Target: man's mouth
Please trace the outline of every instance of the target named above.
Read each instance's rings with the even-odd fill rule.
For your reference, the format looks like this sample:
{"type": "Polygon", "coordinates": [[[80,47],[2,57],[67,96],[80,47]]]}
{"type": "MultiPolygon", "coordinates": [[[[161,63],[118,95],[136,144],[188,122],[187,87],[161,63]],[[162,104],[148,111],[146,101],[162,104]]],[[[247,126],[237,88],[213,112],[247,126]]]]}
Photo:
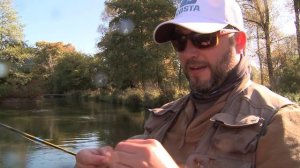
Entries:
{"type": "Polygon", "coordinates": [[[197,70],[206,68],[208,66],[203,65],[201,66],[194,66],[188,67],[192,70],[197,70]]]}
{"type": "Polygon", "coordinates": [[[206,65],[191,65],[190,67],[189,65],[189,70],[193,71],[197,71],[206,69],[208,66],[206,65]]]}

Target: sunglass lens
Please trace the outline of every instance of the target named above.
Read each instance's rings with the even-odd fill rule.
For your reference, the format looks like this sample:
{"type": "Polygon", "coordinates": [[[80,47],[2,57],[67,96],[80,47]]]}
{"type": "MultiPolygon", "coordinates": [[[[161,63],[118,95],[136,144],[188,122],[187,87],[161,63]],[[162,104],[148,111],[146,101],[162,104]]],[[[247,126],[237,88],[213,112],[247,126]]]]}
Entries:
{"type": "Polygon", "coordinates": [[[171,41],[173,46],[176,51],[180,52],[184,50],[185,49],[188,38],[187,35],[180,34],[178,33],[174,33],[172,36],[172,37],[171,41]]]}
{"type": "Polygon", "coordinates": [[[194,34],[191,36],[191,40],[194,46],[195,46],[200,49],[202,49],[212,47],[216,45],[217,41],[217,37],[216,33],[211,33],[213,34],[194,34]]]}
{"type": "Polygon", "coordinates": [[[183,52],[186,47],[188,39],[190,39],[194,46],[200,49],[204,49],[216,46],[218,42],[218,40],[217,33],[205,34],[201,34],[197,33],[189,34],[187,35],[178,33],[174,33],[171,38],[171,41],[174,48],[177,52],[183,52]]]}

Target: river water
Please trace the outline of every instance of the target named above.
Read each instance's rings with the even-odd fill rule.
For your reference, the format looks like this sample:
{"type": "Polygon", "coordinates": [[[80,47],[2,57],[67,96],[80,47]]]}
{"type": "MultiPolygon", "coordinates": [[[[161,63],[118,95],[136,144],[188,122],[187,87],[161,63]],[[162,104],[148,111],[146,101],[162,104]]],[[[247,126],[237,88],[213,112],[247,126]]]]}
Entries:
{"type": "MultiPolygon", "coordinates": [[[[144,121],[147,113],[145,109],[131,109],[121,106],[116,106],[109,104],[92,101],[86,101],[70,100],[63,98],[57,99],[44,99],[40,101],[33,102],[13,103],[4,104],[0,105],[0,122],[50,142],[75,153],[84,148],[91,147],[97,147],[109,145],[114,145],[118,142],[131,136],[142,133],[144,121]]],[[[0,168],[73,168],[75,163],[75,156],[50,147],[32,142],[17,134],[0,126],[0,168]]]]}

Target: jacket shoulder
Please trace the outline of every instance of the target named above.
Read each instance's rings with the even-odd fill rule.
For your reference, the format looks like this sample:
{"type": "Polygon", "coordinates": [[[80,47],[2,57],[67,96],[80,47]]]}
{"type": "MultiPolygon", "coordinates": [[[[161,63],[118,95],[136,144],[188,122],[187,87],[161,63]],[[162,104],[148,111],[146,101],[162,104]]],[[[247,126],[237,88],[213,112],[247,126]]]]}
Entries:
{"type": "Polygon", "coordinates": [[[167,112],[175,112],[175,113],[179,111],[182,108],[189,98],[189,95],[187,95],[183,97],[173,101],[165,104],[162,106],[157,108],[149,109],[149,111],[156,115],[162,115],[166,113],[167,112]]]}
{"type": "Polygon", "coordinates": [[[264,86],[253,82],[251,85],[244,90],[244,99],[247,99],[251,105],[255,106],[257,108],[266,108],[277,109],[277,110],[286,105],[293,104],[295,104],[287,98],[280,95],[272,91],[266,87],[264,86]]]}

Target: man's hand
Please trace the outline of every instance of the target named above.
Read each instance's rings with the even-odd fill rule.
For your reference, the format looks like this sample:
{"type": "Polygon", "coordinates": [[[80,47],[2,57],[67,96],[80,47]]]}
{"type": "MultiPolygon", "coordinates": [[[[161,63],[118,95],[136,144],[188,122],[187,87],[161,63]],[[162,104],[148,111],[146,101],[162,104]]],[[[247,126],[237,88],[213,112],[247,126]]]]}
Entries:
{"type": "Polygon", "coordinates": [[[128,139],[130,140],[123,141],[118,144],[117,145],[114,152],[112,161],[113,160],[112,164],[114,168],[122,168],[124,167],[129,168],[127,167],[136,168],[178,168],[177,164],[175,162],[169,154],[164,148],[161,144],[161,143],[156,140],[152,139],[128,139]]]}
{"type": "Polygon", "coordinates": [[[178,168],[178,166],[169,154],[164,148],[161,143],[156,140],[152,139],[145,139],[147,140],[139,139],[130,139],[118,143],[114,150],[110,147],[106,147],[94,149],[84,149],[78,152],[76,156],[76,164],[75,168],[178,168]]]}
{"type": "Polygon", "coordinates": [[[112,153],[113,155],[113,149],[110,147],[101,147],[103,148],[84,149],[80,151],[76,154],[76,163],[75,168],[109,168],[111,163],[112,153]]]}

